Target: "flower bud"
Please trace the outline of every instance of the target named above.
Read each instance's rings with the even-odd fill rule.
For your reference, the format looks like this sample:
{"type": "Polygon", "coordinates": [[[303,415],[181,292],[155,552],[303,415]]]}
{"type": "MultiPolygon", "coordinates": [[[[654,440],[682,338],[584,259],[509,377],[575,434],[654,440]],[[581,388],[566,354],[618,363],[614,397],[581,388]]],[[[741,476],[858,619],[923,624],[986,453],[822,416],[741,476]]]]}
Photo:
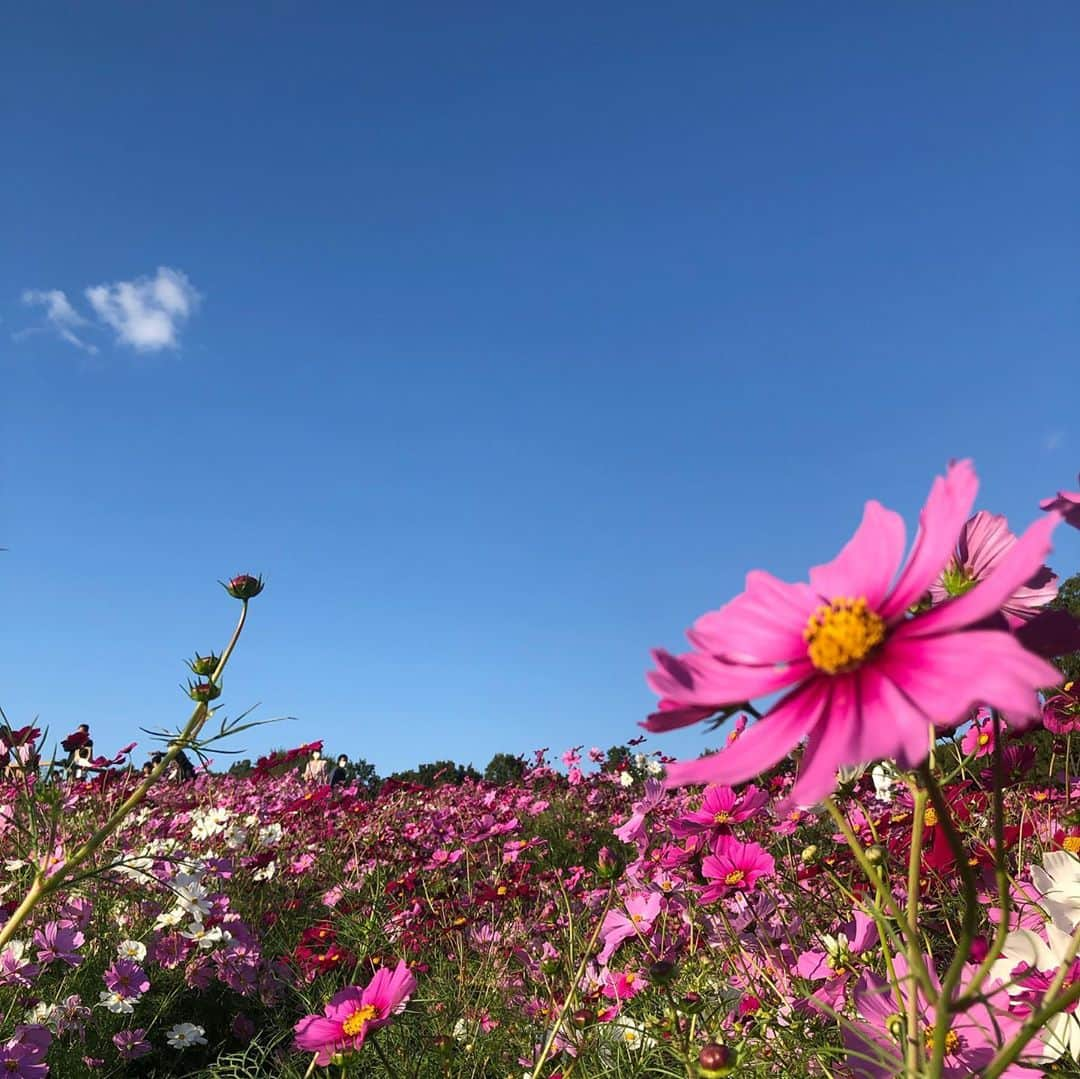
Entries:
{"type": "Polygon", "coordinates": [[[221,695],[221,688],[217,684],[207,681],[207,682],[189,683],[188,688],[188,694],[191,699],[199,703],[207,703],[217,698],[221,695]]]}
{"type": "Polygon", "coordinates": [[[879,865],[884,862],[886,854],[885,849],[881,846],[876,844],[866,848],[865,853],[867,860],[871,865],[879,865]]]}
{"type": "Polygon", "coordinates": [[[700,994],[694,991],[690,991],[682,996],[679,1006],[679,1010],[687,1014],[694,1015],[701,1013],[704,1009],[705,1003],[700,994]]]}
{"type": "Polygon", "coordinates": [[[579,1008],[571,1014],[570,1018],[573,1025],[577,1027],[582,1028],[594,1022],[596,1018],[595,1014],[590,1008],[579,1008]]]}
{"type": "Polygon", "coordinates": [[[668,960],[661,959],[652,963],[648,969],[649,981],[658,986],[668,986],[675,980],[677,973],[676,965],[668,960]]]}
{"type": "Polygon", "coordinates": [[[819,847],[815,844],[810,844],[802,850],[800,857],[803,863],[809,865],[814,863],[818,860],[820,853],[819,847]]]}
{"type": "Polygon", "coordinates": [[[730,1074],[735,1069],[737,1056],[733,1049],[719,1043],[714,1042],[706,1045],[701,1049],[698,1059],[697,1073],[700,1079],[719,1079],[730,1074]]]}
{"type": "Polygon", "coordinates": [[[261,576],[257,578],[247,574],[241,574],[233,578],[224,586],[227,592],[235,598],[246,601],[259,594],[264,589],[264,583],[261,576]]]}
{"type": "Polygon", "coordinates": [[[187,661],[187,665],[194,674],[202,679],[208,677],[215,671],[221,658],[212,652],[205,656],[196,655],[192,660],[187,661]]]}
{"type": "Polygon", "coordinates": [[[455,1040],[451,1035],[445,1034],[441,1034],[434,1037],[432,1043],[433,1047],[438,1055],[445,1058],[451,1056],[455,1048],[455,1040]]]}
{"type": "Polygon", "coordinates": [[[614,881],[621,875],[625,867],[625,861],[606,846],[600,849],[597,858],[597,874],[602,881],[614,881]]]}

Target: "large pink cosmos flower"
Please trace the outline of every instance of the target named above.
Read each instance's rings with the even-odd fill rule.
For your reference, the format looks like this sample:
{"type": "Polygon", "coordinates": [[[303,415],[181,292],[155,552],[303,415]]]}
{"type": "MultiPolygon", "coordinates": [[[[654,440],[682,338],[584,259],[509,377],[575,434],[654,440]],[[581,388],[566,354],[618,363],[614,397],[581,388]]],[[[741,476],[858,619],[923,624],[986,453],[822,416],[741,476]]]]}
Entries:
{"type": "Polygon", "coordinates": [[[702,860],[702,873],[708,882],[700,897],[703,903],[709,903],[734,891],[747,892],[753,890],[759,878],[775,874],[775,859],[762,847],[754,842],[744,843],[729,835],[719,835],[714,844],[712,854],[702,860]]]}
{"type": "Polygon", "coordinates": [[[1040,503],[1042,510],[1055,511],[1061,514],[1066,522],[1076,528],[1080,528],[1080,491],[1073,492],[1059,491],[1056,498],[1045,499],[1040,503]]]}
{"type": "Polygon", "coordinates": [[[325,1006],[323,1016],[307,1015],[295,1025],[295,1044],[297,1048],[318,1054],[317,1063],[325,1068],[337,1052],[361,1049],[367,1034],[389,1023],[393,1015],[399,1013],[416,987],[416,979],[402,960],[394,970],[380,969],[365,988],[351,986],[337,993],[325,1006]]]}
{"type": "MultiPolygon", "coordinates": [[[[936,604],[966,593],[992,574],[1005,556],[1017,541],[1004,516],[980,511],[963,524],[954,555],[935,582],[930,585],[931,600],[936,604]]],[[[1013,629],[1033,618],[1058,595],[1057,577],[1048,566],[1042,565],[1002,603],[1000,609],[1013,629]]]]}
{"type": "Polygon", "coordinates": [[[932,609],[910,613],[949,562],[979,486],[970,462],[962,460],[933,482],[908,561],[901,563],[906,538],[901,517],[875,501],[867,502],[862,524],[834,561],[811,569],[809,583],[786,583],[760,570],[748,574],[745,591],[721,609],[702,616],[688,634],[694,651],[677,657],[658,649],[648,682],[664,699],[643,725],[654,732],[676,728],[758,696],[790,690],[732,745],[710,756],[669,766],[666,784],[741,783],[774,766],[805,738],[809,741],[791,797],[796,804],[813,804],[835,789],[837,769],[891,757],[907,769],[927,758],[931,726],[950,726],[979,702],[999,708],[1017,725],[1040,714],[1036,690],[1059,680],[1057,669],[1025,649],[1010,632],[977,625],[992,615],[1042,566],[1058,514],[1037,520],[975,588],[932,609]]]}

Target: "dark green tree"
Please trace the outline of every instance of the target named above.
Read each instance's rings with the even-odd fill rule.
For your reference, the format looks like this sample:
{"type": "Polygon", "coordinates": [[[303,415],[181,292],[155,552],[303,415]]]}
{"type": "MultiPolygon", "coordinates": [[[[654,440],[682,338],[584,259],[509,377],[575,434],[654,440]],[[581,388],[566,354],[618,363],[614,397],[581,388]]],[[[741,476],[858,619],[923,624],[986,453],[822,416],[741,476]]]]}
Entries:
{"type": "Polygon", "coordinates": [[[404,783],[411,783],[426,787],[432,787],[445,784],[459,785],[467,779],[479,780],[481,776],[471,764],[461,765],[449,760],[442,760],[423,764],[417,768],[395,773],[389,778],[404,783]]]}
{"type": "Polygon", "coordinates": [[[494,784],[512,784],[520,780],[524,774],[527,766],[523,757],[501,752],[495,754],[484,770],[484,779],[494,784]]]}
{"type": "MultiPolygon", "coordinates": [[[[1059,583],[1058,597],[1048,606],[1066,611],[1080,619],[1080,572],[1059,583]]],[[[1065,681],[1080,681],[1080,652],[1073,652],[1057,658],[1054,662],[1063,673],[1065,681]]]]}
{"type": "MultiPolygon", "coordinates": [[[[354,783],[372,797],[376,795],[383,782],[379,776],[374,765],[362,758],[354,760],[347,760],[344,766],[346,777],[345,784],[350,786],[354,783]]],[[[336,767],[337,756],[330,756],[330,770],[336,767]]]]}

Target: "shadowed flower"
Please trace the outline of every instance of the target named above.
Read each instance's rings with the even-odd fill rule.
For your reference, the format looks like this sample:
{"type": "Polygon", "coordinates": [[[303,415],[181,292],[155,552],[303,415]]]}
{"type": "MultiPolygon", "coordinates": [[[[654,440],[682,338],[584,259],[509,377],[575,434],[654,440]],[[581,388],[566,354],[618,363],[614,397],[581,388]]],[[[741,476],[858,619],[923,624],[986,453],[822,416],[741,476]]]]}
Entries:
{"type": "MultiPolygon", "coordinates": [[[[1017,541],[1004,516],[979,511],[963,525],[954,555],[937,580],[929,586],[932,603],[939,604],[966,593],[992,574],[1017,541]]],[[[1035,617],[1043,607],[1057,597],[1057,576],[1045,565],[1041,565],[1028,580],[1019,586],[999,606],[1012,628],[1035,617]]]]}
{"type": "Polygon", "coordinates": [[[1071,492],[1059,491],[1056,497],[1044,500],[1040,504],[1042,509],[1048,511],[1055,511],[1061,514],[1066,522],[1076,528],[1080,528],[1080,491],[1071,492]]]}
{"type": "Polygon", "coordinates": [[[838,769],[890,757],[906,768],[920,764],[928,754],[932,726],[949,726],[978,702],[999,708],[1015,725],[1040,714],[1036,690],[1057,680],[1056,668],[1028,651],[1006,630],[981,627],[1042,565],[1058,515],[1042,518],[1008,549],[978,587],[929,610],[910,613],[949,562],[978,488],[972,465],[965,460],[935,480],[920,519],[920,529],[906,562],[902,561],[905,539],[902,518],[873,500],[867,503],[861,527],[833,562],[810,569],[809,583],[787,583],[759,570],[748,574],[745,591],[725,606],[700,618],[688,635],[695,651],[678,657],[658,649],[648,682],[662,697],[661,708],[643,724],[650,730],[671,730],[739,702],[787,690],[765,717],[718,754],[669,766],[667,784],[740,783],[774,766],[806,737],[807,745],[791,798],[795,804],[811,805],[835,790],[838,769]]]}
{"type": "Polygon", "coordinates": [[[380,969],[364,989],[352,986],[337,993],[325,1006],[323,1016],[307,1015],[294,1026],[296,1048],[317,1054],[317,1064],[326,1067],[337,1052],[361,1049],[368,1034],[389,1023],[392,1016],[402,1010],[416,986],[416,979],[402,960],[394,970],[380,969]]]}

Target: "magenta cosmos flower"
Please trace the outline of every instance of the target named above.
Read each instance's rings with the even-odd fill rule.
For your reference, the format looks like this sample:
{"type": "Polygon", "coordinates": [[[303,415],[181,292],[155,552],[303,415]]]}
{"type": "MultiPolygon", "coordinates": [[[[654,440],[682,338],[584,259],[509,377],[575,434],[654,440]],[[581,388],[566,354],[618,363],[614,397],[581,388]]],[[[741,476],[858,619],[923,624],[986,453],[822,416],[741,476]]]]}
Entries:
{"type": "Polygon", "coordinates": [[[388,1024],[392,1016],[400,1012],[416,987],[416,979],[402,960],[394,970],[380,969],[365,988],[349,987],[333,996],[325,1007],[323,1016],[311,1015],[305,1017],[294,1027],[296,1048],[318,1054],[317,1063],[325,1068],[337,1052],[361,1049],[368,1034],[388,1024]]]}
{"type": "Polygon", "coordinates": [[[969,515],[979,485],[970,462],[962,460],[933,482],[911,553],[904,563],[905,530],[901,517],[875,501],[868,501],[860,528],[834,561],[811,569],[808,583],[786,583],[760,570],[748,574],[745,591],[721,609],[702,616],[687,635],[695,650],[677,657],[658,649],[648,682],[662,697],[659,709],[642,724],[655,732],[681,727],[755,697],[789,691],[732,745],[710,756],[669,766],[667,785],[744,782],[775,765],[805,738],[809,740],[791,797],[796,804],[813,804],[835,789],[837,769],[891,757],[906,769],[920,764],[928,754],[931,726],[951,726],[978,702],[999,708],[1017,725],[1040,714],[1036,689],[1057,682],[1057,669],[1024,648],[1010,632],[980,625],[1037,572],[1050,548],[1049,536],[1061,517],[1054,513],[1035,522],[976,587],[931,609],[911,613],[952,558],[962,527],[969,515]]]}
{"type": "Polygon", "coordinates": [[[1061,513],[1067,523],[1080,529],[1080,491],[1072,492],[1059,491],[1056,498],[1043,500],[1040,505],[1043,510],[1054,511],[1061,513]]]}
{"type": "MultiPolygon", "coordinates": [[[[963,525],[953,557],[929,590],[932,602],[936,604],[966,593],[995,572],[1001,561],[1017,541],[1004,516],[979,511],[963,525]]],[[[1057,577],[1048,566],[1042,565],[1001,604],[1000,609],[1013,629],[1032,619],[1058,595],[1057,577]]]]}

